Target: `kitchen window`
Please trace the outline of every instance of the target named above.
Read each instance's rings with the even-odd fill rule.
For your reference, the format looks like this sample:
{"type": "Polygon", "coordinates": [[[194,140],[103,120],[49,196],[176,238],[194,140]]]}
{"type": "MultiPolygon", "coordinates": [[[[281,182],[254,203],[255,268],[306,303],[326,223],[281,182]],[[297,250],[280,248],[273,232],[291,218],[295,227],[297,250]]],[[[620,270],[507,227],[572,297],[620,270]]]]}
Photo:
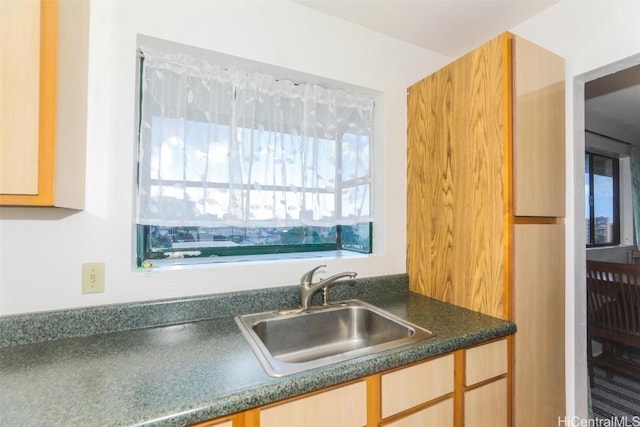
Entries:
{"type": "Polygon", "coordinates": [[[620,241],[619,187],[619,163],[618,159],[594,153],[588,152],[585,155],[585,215],[586,237],[587,247],[609,246],[618,245],[620,241]]]}
{"type": "Polygon", "coordinates": [[[372,195],[373,99],[364,95],[276,78],[270,75],[221,66],[193,56],[162,53],[149,48],[141,48],[139,56],[138,170],[136,214],[138,267],[161,263],[182,263],[186,260],[215,261],[225,257],[343,250],[370,253],[372,246],[372,195]]]}

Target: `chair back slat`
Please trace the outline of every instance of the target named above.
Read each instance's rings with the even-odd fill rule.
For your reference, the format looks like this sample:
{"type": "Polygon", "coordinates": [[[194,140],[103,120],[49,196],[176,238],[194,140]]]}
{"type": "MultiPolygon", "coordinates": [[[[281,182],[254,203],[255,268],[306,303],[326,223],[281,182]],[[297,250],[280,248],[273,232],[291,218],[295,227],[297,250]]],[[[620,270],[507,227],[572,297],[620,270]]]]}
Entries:
{"type": "Polygon", "coordinates": [[[593,334],[619,340],[624,343],[636,344],[640,337],[640,265],[610,263],[593,261],[587,261],[587,316],[588,328],[593,334]]]}

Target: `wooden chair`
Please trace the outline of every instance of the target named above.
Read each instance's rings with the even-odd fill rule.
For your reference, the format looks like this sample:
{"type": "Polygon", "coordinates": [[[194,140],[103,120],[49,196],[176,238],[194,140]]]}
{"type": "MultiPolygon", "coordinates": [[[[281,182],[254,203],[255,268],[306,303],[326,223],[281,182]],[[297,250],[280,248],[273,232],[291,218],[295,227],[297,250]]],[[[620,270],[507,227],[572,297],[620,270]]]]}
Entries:
{"type": "Polygon", "coordinates": [[[640,356],[640,265],[587,261],[587,339],[589,374],[591,382],[593,382],[593,366],[602,366],[610,376],[615,372],[640,379],[640,362],[634,355],[640,356]],[[595,357],[592,352],[592,339],[597,339],[603,343],[603,352],[595,357]]]}

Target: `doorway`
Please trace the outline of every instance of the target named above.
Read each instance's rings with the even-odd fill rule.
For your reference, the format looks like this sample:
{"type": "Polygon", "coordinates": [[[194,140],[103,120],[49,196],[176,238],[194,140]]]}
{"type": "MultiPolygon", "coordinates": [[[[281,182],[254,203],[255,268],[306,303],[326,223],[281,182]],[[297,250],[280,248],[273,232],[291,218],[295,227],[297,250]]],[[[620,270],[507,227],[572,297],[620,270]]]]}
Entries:
{"type": "MultiPolygon", "coordinates": [[[[575,285],[573,301],[568,301],[567,312],[574,313],[575,331],[574,341],[575,365],[567,368],[573,370],[577,410],[588,405],[590,388],[586,368],[586,301],[585,264],[587,259],[625,263],[629,251],[634,244],[629,170],[629,152],[631,144],[640,144],[640,54],[628,58],[584,74],[574,79],[574,163],[574,241],[575,245],[574,262],[575,285]],[[595,228],[593,222],[588,229],[585,212],[589,207],[587,196],[589,186],[585,152],[595,152],[622,164],[622,171],[619,177],[618,241],[607,235],[615,245],[598,245],[593,233],[595,228]],[[590,241],[593,247],[585,250],[590,241]]],[[[611,397],[602,396],[601,390],[591,390],[594,417],[603,418],[620,417],[629,414],[638,415],[638,407],[624,403],[624,395],[611,397]]],[[[616,384],[605,384],[606,377],[599,373],[595,383],[606,387],[606,393],[615,392],[616,384]]],[[[603,233],[614,233],[615,226],[606,227],[605,214],[600,214],[603,233]]],[[[640,384],[633,381],[622,386],[627,389],[637,387],[640,391],[640,384]]],[[[614,376],[614,382],[622,384],[627,378],[614,376]]],[[[592,216],[596,210],[591,206],[592,216]]]]}

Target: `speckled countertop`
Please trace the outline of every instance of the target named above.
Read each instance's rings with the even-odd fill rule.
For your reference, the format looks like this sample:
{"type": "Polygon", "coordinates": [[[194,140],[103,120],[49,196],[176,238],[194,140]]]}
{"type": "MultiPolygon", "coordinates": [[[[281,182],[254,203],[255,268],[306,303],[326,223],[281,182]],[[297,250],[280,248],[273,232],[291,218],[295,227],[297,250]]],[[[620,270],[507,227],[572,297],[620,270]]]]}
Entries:
{"type": "MultiPolygon", "coordinates": [[[[60,322],[60,330],[46,330],[46,340],[23,330],[43,319],[26,316],[0,317],[0,329],[5,345],[0,351],[0,426],[122,426],[145,425],[182,426],[240,411],[315,390],[495,338],[515,333],[515,325],[406,291],[406,276],[392,277],[392,287],[382,279],[380,289],[386,289],[385,293],[376,293],[373,285],[364,293],[352,295],[354,286],[347,286],[347,291],[333,295],[334,299],[360,298],[411,322],[435,332],[436,336],[402,347],[294,375],[278,378],[267,376],[229,313],[213,318],[166,325],[155,325],[173,317],[159,318],[158,310],[174,311],[177,304],[212,304],[221,297],[201,298],[126,307],[103,307],[98,315],[86,308],[82,317],[101,324],[94,336],[85,331],[64,331],[64,316],[79,316],[75,311],[42,314],[60,322]],[[109,332],[110,328],[128,329],[132,322],[120,314],[118,322],[104,318],[119,313],[139,314],[140,308],[148,314],[152,305],[154,321],[147,319],[133,326],[152,325],[145,328],[109,332]]],[[[256,310],[255,304],[225,304],[225,311],[233,307],[241,312],[270,311],[278,299],[290,308],[291,299],[295,300],[295,286],[275,291],[263,291],[273,296],[273,301],[265,303],[262,310],[256,310]]],[[[238,293],[239,299],[247,298],[250,293],[238,293]]]]}

